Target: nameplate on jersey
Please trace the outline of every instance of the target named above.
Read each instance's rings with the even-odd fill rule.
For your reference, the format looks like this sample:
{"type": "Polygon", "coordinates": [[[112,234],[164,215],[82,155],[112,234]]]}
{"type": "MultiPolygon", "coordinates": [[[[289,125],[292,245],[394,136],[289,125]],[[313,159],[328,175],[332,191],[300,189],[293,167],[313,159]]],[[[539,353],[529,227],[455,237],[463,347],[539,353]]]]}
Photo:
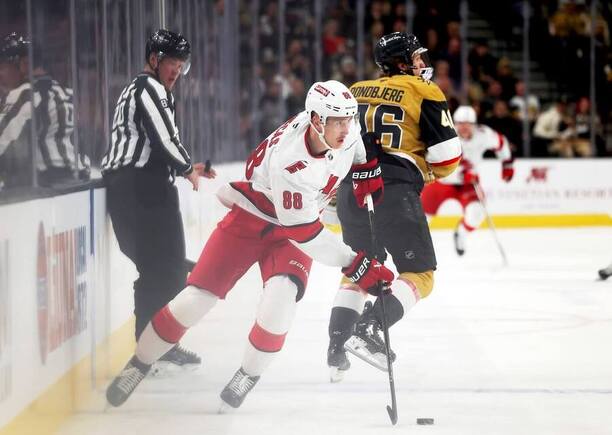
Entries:
{"type": "Polygon", "coordinates": [[[363,98],[380,99],[393,102],[400,103],[404,95],[404,90],[397,89],[385,87],[375,86],[356,86],[351,88],[352,95],[356,98],[363,98]]]}

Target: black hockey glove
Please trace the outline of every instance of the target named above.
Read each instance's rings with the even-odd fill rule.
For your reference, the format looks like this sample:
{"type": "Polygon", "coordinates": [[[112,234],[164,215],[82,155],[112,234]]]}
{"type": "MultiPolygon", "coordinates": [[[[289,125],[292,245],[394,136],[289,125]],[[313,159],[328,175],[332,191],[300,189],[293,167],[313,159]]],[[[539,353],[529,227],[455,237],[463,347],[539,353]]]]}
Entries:
{"type": "Polygon", "coordinates": [[[380,139],[377,134],[372,132],[368,132],[362,136],[362,140],[364,144],[366,152],[366,159],[368,162],[379,157],[382,153],[382,147],[380,139]]]}

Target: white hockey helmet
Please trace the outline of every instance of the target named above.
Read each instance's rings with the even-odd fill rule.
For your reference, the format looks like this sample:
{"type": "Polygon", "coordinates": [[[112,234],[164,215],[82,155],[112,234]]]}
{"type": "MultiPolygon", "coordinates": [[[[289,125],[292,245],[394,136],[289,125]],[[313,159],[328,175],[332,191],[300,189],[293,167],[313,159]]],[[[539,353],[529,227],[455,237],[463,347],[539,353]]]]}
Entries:
{"type": "Polygon", "coordinates": [[[470,123],[474,124],[477,122],[477,118],[475,110],[471,106],[463,105],[458,107],[455,111],[453,115],[453,119],[454,123],[470,123]]]}
{"type": "Polygon", "coordinates": [[[310,117],[313,111],[318,115],[324,126],[328,117],[341,117],[356,116],[358,109],[358,105],[357,101],[346,86],[339,82],[334,80],[330,80],[325,82],[315,82],[310,88],[307,94],[305,104],[305,109],[310,117]]]}

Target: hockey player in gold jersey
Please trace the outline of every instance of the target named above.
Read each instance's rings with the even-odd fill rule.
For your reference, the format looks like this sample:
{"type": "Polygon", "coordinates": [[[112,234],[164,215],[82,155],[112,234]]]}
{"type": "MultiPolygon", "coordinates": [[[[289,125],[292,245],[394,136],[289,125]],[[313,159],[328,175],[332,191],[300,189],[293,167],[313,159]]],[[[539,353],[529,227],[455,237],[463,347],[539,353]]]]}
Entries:
{"type": "MultiPolygon", "coordinates": [[[[382,168],[385,187],[384,197],[376,205],[376,225],[375,229],[379,252],[373,252],[367,211],[364,204],[357,204],[348,179],[340,185],[337,198],[337,212],[342,228],[344,241],[354,249],[366,251],[384,261],[388,251],[400,275],[391,285],[391,295],[385,297],[386,320],[389,327],[395,323],[420,300],[431,293],[436,260],[428,224],[420,202],[420,193],[425,184],[448,175],[456,169],[461,159],[461,146],[456,134],[445,97],[436,84],[430,81],[433,71],[427,59],[427,49],[423,47],[415,36],[399,31],[382,37],[375,47],[375,61],[384,74],[380,79],[357,82],[350,89],[357,100],[362,131],[368,153],[377,156],[382,168]]],[[[350,366],[345,349],[382,370],[387,370],[384,345],[380,336],[381,324],[380,302],[364,304],[367,293],[347,280],[343,279],[335,299],[330,318],[328,360],[332,381],[339,381],[350,366]]]]}

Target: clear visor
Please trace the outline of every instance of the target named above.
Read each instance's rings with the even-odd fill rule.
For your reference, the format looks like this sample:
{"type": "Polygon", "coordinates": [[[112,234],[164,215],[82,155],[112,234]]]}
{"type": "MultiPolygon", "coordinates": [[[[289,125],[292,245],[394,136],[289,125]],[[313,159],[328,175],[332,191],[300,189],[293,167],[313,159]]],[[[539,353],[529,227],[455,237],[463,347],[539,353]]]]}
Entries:
{"type": "Polygon", "coordinates": [[[434,69],[432,65],[426,48],[420,48],[415,51],[412,57],[413,64],[411,67],[414,71],[414,75],[419,76],[426,80],[431,80],[433,73],[434,69]]]}
{"type": "Polygon", "coordinates": [[[158,52],[158,62],[161,62],[164,57],[173,58],[178,59],[184,62],[181,69],[181,73],[180,74],[185,77],[188,73],[191,67],[191,57],[190,55],[185,58],[181,58],[172,56],[171,55],[167,55],[163,52],[159,51],[161,52],[158,52]]]}
{"type": "Polygon", "coordinates": [[[333,128],[338,128],[346,126],[350,127],[358,122],[358,113],[354,114],[356,115],[343,117],[337,116],[330,116],[326,117],[325,121],[324,126],[329,126],[333,128]]]}
{"type": "Polygon", "coordinates": [[[182,76],[186,76],[190,70],[191,66],[191,60],[190,56],[185,59],[185,62],[182,68],[181,73],[182,76]]]}

